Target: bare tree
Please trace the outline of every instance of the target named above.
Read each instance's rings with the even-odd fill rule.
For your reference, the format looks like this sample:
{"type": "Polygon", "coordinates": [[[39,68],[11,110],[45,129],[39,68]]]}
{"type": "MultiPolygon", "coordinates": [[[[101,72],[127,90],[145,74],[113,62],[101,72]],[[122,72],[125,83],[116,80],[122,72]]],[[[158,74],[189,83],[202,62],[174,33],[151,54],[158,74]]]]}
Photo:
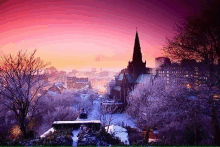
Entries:
{"type": "Polygon", "coordinates": [[[118,106],[118,103],[114,101],[113,103],[112,101],[109,103],[107,103],[107,101],[103,103],[102,102],[101,108],[101,112],[100,119],[104,125],[105,126],[107,126],[107,133],[109,129],[109,127],[114,119],[113,117],[113,113],[121,112],[120,111],[120,110],[118,106]]]}
{"type": "Polygon", "coordinates": [[[27,138],[27,130],[28,124],[32,121],[33,115],[34,117],[36,107],[38,103],[38,100],[44,96],[47,91],[43,89],[46,85],[46,75],[43,75],[42,72],[44,68],[47,64],[46,64],[39,58],[35,58],[36,49],[32,54],[22,53],[22,51],[18,52],[17,55],[11,55],[13,54],[3,56],[0,60],[0,89],[1,103],[7,107],[7,109],[13,111],[16,117],[17,122],[23,134],[23,138],[27,138]]]}

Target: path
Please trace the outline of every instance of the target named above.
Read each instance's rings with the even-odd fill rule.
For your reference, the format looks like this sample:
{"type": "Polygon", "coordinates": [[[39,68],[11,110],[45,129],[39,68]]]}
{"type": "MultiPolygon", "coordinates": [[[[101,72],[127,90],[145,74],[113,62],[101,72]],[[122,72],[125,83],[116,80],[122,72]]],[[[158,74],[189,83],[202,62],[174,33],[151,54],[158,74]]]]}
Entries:
{"type": "Polygon", "coordinates": [[[100,110],[100,101],[98,100],[94,100],[93,102],[93,106],[92,110],[88,115],[88,119],[91,120],[100,120],[100,115],[101,117],[100,110]]]}

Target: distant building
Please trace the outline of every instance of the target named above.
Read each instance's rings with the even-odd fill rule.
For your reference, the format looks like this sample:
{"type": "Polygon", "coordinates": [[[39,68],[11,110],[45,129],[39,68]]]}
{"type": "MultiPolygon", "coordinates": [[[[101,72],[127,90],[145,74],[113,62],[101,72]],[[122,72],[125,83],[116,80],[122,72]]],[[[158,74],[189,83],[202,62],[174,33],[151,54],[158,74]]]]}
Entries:
{"type": "Polygon", "coordinates": [[[167,66],[168,64],[168,67],[171,63],[170,59],[165,57],[159,57],[155,59],[155,68],[158,68],[162,66],[167,66]]]}
{"type": "Polygon", "coordinates": [[[33,75],[34,80],[35,79],[38,79],[39,81],[43,81],[47,83],[50,81],[48,79],[49,75],[45,74],[40,74],[38,75],[33,75]]]}
{"type": "Polygon", "coordinates": [[[69,75],[75,75],[79,72],[76,70],[71,70],[73,71],[69,72],[69,75]]]}
{"type": "Polygon", "coordinates": [[[111,95],[109,94],[111,94],[111,91],[115,85],[116,85],[115,80],[112,79],[109,83],[108,87],[107,88],[107,94],[111,95]]]}
{"type": "Polygon", "coordinates": [[[52,85],[48,90],[49,91],[60,93],[62,93],[62,91],[66,89],[67,88],[65,88],[63,83],[56,83],[52,85]]]}
{"type": "Polygon", "coordinates": [[[67,89],[76,88],[78,89],[81,88],[85,87],[87,84],[90,88],[91,86],[91,84],[89,80],[87,79],[89,78],[83,78],[71,77],[67,77],[67,89]]]}
{"type": "Polygon", "coordinates": [[[84,74],[85,76],[89,77],[93,76],[93,73],[90,71],[85,71],[84,74]]]}
{"type": "Polygon", "coordinates": [[[151,81],[153,77],[153,76],[151,73],[151,68],[147,68],[146,65],[146,60],[144,63],[142,60],[142,56],[140,44],[138,34],[136,31],[135,43],[134,46],[133,57],[132,61],[129,61],[128,64],[127,68],[122,70],[121,71],[115,78],[115,82],[111,81],[109,86],[110,98],[114,99],[119,102],[122,102],[125,106],[127,103],[126,98],[130,90],[131,91],[132,91],[135,85],[140,83],[144,80],[142,79],[148,79],[148,81],[151,81]],[[115,83],[115,85],[114,86],[111,84],[115,83]]]}
{"type": "Polygon", "coordinates": [[[96,72],[96,68],[93,67],[91,70],[91,72],[96,72]]]}
{"type": "Polygon", "coordinates": [[[67,78],[67,73],[64,71],[59,71],[56,77],[58,78],[56,78],[58,82],[65,82],[66,76],[67,78]]]}
{"type": "Polygon", "coordinates": [[[107,77],[109,73],[107,72],[109,71],[102,71],[98,74],[100,74],[100,77],[107,77]]]}
{"type": "Polygon", "coordinates": [[[58,71],[57,70],[55,67],[51,66],[51,67],[44,69],[44,72],[48,74],[55,75],[56,75],[58,71]]]}

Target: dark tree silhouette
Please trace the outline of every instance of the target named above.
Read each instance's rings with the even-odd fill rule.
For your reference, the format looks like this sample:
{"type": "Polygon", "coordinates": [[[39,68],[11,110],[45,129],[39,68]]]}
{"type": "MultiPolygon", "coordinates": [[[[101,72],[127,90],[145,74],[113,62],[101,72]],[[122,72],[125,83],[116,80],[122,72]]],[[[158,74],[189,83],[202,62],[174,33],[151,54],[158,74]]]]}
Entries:
{"type": "MultiPolygon", "coordinates": [[[[209,73],[208,79],[206,83],[208,87],[209,96],[212,98],[213,94],[213,87],[217,86],[219,92],[220,86],[220,67],[216,65],[220,63],[220,23],[219,16],[220,12],[216,8],[214,12],[210,9],[206,9],[198,15],[190,16],[184,18],[183,22],[176,25],[176,34],[173,38],[169,39],[167,37],[167,44],[163,49],[166,55],[172,59],[175,60],[190,59],[194,59],[198,61],[202,61],[206,67],[208,75],[209,73]]],[[[214,123],[215,133],[215,143],[220,145],[218,141],[220,134],[218,121],[216,116],[214,112],[212,118],[214,123]]],[[[213,109],[216,107],[211,102],[211,104],[213,109]]]]}
{"type": "Polygon", "coordinates": [[[47,65],[39,58],[34,57],[36,50],[32,54],[22,53],[21,51],[16,54],[18,55],[7,55],[3,56],[0,60],[0,89],[1,103],[6,106],[7,109],[13,111],[16,117],[17,122],[22,132],[23,138],[27,138],[28,130],[27,131],[28,125],[31,122],[35,112],[35,109],[38,103],[38,100],[46,94],[46,90],[42,90],[46,85],[46,75],[42,75],[43,68],[47,65]]]}
{"type": "Polygon", "coordinates": [[[167,44],[163,49],[168,56],[175,60],[188,59],[193,59],[203,61],[205,61],[211,64],[213,64],[217,62],[220,57],[220,21],[218,18],[220,13],[216,11],[204,10],[204,11],[200,13],[200,15],[189,16],[183,19],[183,22],[176,25],[176,35],[172,38],[171,39],[167,38],[167,44]]]}

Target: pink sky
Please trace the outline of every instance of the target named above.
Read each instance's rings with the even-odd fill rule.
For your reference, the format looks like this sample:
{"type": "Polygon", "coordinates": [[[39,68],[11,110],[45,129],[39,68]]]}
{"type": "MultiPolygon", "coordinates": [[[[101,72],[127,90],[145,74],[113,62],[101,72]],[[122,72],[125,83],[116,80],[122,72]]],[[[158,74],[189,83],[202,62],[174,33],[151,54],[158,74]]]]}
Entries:
{"type": "Polygon", "coordinates": [[[41,57],[46,62],[51,62],[51,65],[59,69],[68,70],[72,69],[89,68],[93,67],[107,69],[121,69],[127,67],[128,61],[132,58],[136,27],[139,34],[141,48],[143,56],[143,60],[147,60],[147,67],[154,67],[155,58],[163,55],[161,49],[166,40],[166,36],[170,37],[174,34],[173,27],[180,17],[187,14],[193,14],[198,12],[199,3],[196,1],[190,3],[172,0],[151,0],[147,1],[143,0],[136,1],[128,0],[65,0],[61,2],[51,2],[43,0],[24,0],[16,1],[10,0],[1,3],[0,10],[0,56],[11,53],[15,53],[21,50],[30,52],[37,48],[37,56],[41,57]]]}

